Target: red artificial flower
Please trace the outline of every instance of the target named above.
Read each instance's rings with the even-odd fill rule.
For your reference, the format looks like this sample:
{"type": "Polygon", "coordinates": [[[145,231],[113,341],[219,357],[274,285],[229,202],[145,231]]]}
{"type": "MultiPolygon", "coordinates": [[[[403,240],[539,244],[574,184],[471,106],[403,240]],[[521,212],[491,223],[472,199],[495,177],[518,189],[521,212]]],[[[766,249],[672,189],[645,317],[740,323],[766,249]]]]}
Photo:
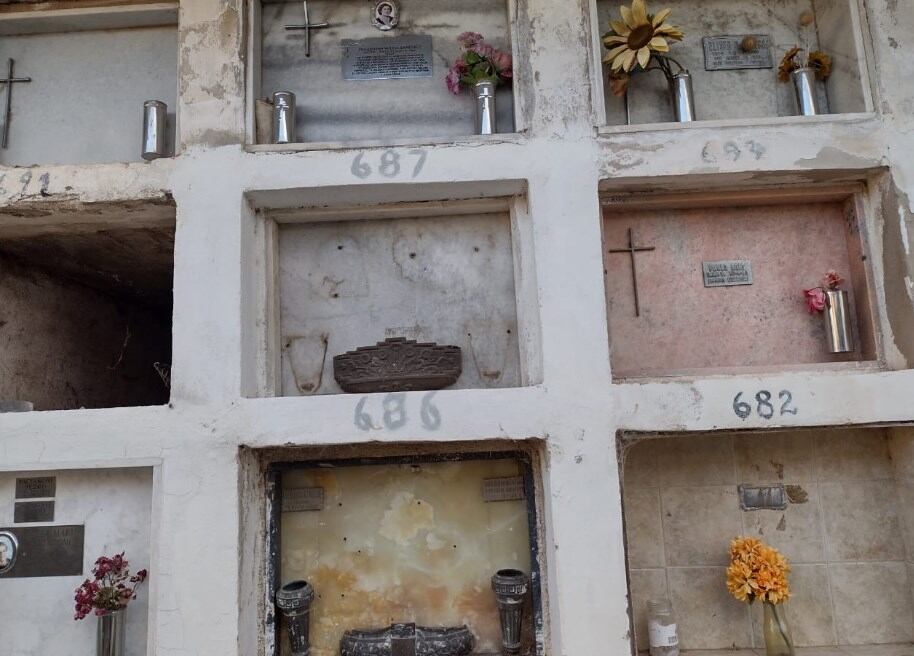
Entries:
{"type": "Polygon", "coordinates": [[[804,290],[805,298],[809,312],[813,314],[815,313],[824,311],[827,305],[827,298],[824,291],[819,287],[815,287],[815,288],[804,290]]]}
{"type": "Polygon", "coordinates": [[[828,290],[836,290],[839,285],[845,281],[835,270],[829,270],[824,277],[822,281],[822,286],[828,290]]]}

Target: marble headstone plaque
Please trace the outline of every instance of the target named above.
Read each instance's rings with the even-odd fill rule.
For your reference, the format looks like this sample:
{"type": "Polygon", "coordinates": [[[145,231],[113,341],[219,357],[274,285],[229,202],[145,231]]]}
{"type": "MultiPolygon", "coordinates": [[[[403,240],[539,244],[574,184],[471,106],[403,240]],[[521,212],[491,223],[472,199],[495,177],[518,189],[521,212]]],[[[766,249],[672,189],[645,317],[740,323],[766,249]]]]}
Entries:
{"type": "Polygon", "coordinates": [[[50,498],[55,496],[56,492],[56,478],[51,475],[46,477],[16,478],[16,484],[15,495],[17,499],[50,498]]]}
{"type": "Polygon", "coordinates": [[[282,492],[282,512],[296,512],[319,511],[324,510],[324,489],[321,487],[303,487],[301,488],[285,488],[282,492]]]}
{"type": "Polygon", "coordinates": [[[431,77],[433,73],[432,44],[432,37],[427,35],[409,35],[397,37],[383,37],[360,39],[343,39],[341,43],[343,51],[342,62],[343,80],[374,80],[431,77]]]}
{"type": "Polygon", "coordinates": [[[510,477],[506,478],[501,478],[485,479],[483,487],[483,497],[486,502],[497,502],[504,501],[521,500],[525,498],[525,490],[523,477],[510,477]]]}
{"type": "Polygon", "coordinates": [[[773,62],[771,50],[771,39],[770,35],[733,35],[730,36],[703,37],[702,41],[706,71],[750,69],[764,69],[773,67],[773,62]],[[752,52],[744,52],[741,47],[741,43],[748,36],[756,38],[757,48],[752,52]]]}
{"type": "Polygon", "coordinates": [[[18,541],[18,555],[14,566],[10,571],[0,574],[0,578],[56,577],[71,576],[79,576],[83,574],[84,537],[85,527],[81,525],[64,525],[60,526],[0,528],[15,535],[18,541]]]}
{"type": "Polygon", "coordinates": [[[54,500],[42,500],[38,501],[26,501],[16,502],[14,506],[14,522],[18,524],[23,523],[50,522],[54,522],[54,514],[55,504],[54,500]]]}
{"type": "Polygon", "coordinates": [[[750,260],[727,260],[723,261],[702,262],[704,283],[704,287],[722,287],[744,285],[752,285],[753,281],[751,264],[750,260]]]}

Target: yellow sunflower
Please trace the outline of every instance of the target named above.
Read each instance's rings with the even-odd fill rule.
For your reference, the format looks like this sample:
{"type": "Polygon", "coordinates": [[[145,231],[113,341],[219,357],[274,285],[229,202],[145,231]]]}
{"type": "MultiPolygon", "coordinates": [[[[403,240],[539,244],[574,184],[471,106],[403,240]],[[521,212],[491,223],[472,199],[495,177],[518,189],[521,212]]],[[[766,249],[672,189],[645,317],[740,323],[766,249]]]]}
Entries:
{"type": "Polygon", "coordinates": [[[609,51],[604,58],[604,63],[611,63],[612,70],[630,72],[637,62],[643,70],[648,67],[652,53],[667,53],[670,49],[668,40],[679,41],[683,38],[683,32],[678,28],[664,22],[671,12],[669,8],[663,10],[654,15],[648,15],[645,0],[633,0],[631,8],[624,5],[620,7],[622,21],[610,20],[612,31],[603,37],[603,42],[609,51]]]}

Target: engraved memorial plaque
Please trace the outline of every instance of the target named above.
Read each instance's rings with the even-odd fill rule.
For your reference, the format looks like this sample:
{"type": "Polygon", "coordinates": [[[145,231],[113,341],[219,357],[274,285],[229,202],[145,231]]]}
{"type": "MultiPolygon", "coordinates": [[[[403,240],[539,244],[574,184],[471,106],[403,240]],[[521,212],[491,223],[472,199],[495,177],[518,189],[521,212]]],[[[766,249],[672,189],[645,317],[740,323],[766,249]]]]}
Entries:
{"type": "Polygon", "coordinates": [[[10,570],[0,574],[0,578],[56,577],[71,576],[81,576],[83,572],[84,525],[66,525],[62,526],[0,528],[0,532],[7,532],[14,535],[18,542],[17,557],[14,565],[10,570]]]}
{"type": "Polygon", "coordinates": [[[16,502],[14,506],[14,522],[18,524],[23,523],[49,522],[54,522],[54,516],[55,502],[52,500],[44,500],[40,501],[24,501],[16,502]]]}
{"type": "Polygon", "coordinates": [[[324,509],[324,489],[320,487],[310,487],[308,488],[285,488],[282,492],[282,512],[295,512],[320,511],[324,509]]]}
{"type": "Polygon", "coordinates": [[[511,477],[505,478],[484,479],[483,487],[483,497],[485,502],[497,502],[504,501],[521,500],[525,499],[525,490],[523,477],[511,477]]]}
{"type": "Polygon", "coordinates": [[[15,495],[16,499],[50,498],[55,496],[56,492],[56,476],[42,477],[17,478],[15,495]]]}
{"type": "Polygon", "coordinates": [[[771,37],[768,35],[733,35],[730,36],[703,37],[702,41],[704,50],[705,70],[707,71],[774,68],[771,49],[771,37]],[[747,36],[754,38],[756,42],[756,49],[751,52],[746,52],[742,49],[741,45],[747,36]]]}
{"type": "Polygon", "coordinates": [[[380,37],[355,40],[349,39],[342,40],[342,72],[344,80],[372,80],[432,77],[433,71],[432,37],[427,35],[412,35],[391,38],[380,37]]]}
{"type": "Polygon", "coordinates": [[[739,485],[738,488],[740,499],[740,508],[745,511],[762,510],[785,510],[787,507],[787,497],[785,488],[783,484],[778,485],[760,486],[739,485]]]}
{"type": "Polygon", "coordinates": [[[704,283],[704,287],[721,287],[745,285],[753,285],[751,262],[747,260],[726,260],[724,261],[702,262],[704,283]]]}

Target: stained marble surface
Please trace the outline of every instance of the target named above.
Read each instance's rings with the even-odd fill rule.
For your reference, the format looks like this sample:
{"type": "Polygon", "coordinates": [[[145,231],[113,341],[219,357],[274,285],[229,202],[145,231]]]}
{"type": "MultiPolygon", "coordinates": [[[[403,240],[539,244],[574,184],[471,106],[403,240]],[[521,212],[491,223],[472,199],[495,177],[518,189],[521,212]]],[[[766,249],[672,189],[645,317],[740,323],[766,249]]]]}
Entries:
{"type": "MultiPolygon", "coordinates": [[[[455,38],[463,31],[478,31],[497,47],[510,50],[506,3],[495,0],[473,0],[457,3],[440,0],[400,0],[400,24],[391,31],[381,32],[371,24],[373,3],[329,0],[308,0],[311,22],[330,22],[331,28],[312,31],[311,58],[305,57],[303,32],[285,31],[284,26],[303,23],[302,2],[264,3],[262,14],[261,97],[270,97],[274,91],[293,91],[297,100],[297,139],[302,142],[376,140],[416,137],[443,137],[473,135],[474,131],[474,102],[468,91],[454,97],[446,88],[445,75],[460,51],[455,38]],[[433,36],[433,71],[432,78],[350,81],[342,80],[342,39],[389,38],[412,34],[433,36]]],[[[497,98],[498,132],[514,132],[512,94],[510,87],[500,87],[497,98]]]]}

